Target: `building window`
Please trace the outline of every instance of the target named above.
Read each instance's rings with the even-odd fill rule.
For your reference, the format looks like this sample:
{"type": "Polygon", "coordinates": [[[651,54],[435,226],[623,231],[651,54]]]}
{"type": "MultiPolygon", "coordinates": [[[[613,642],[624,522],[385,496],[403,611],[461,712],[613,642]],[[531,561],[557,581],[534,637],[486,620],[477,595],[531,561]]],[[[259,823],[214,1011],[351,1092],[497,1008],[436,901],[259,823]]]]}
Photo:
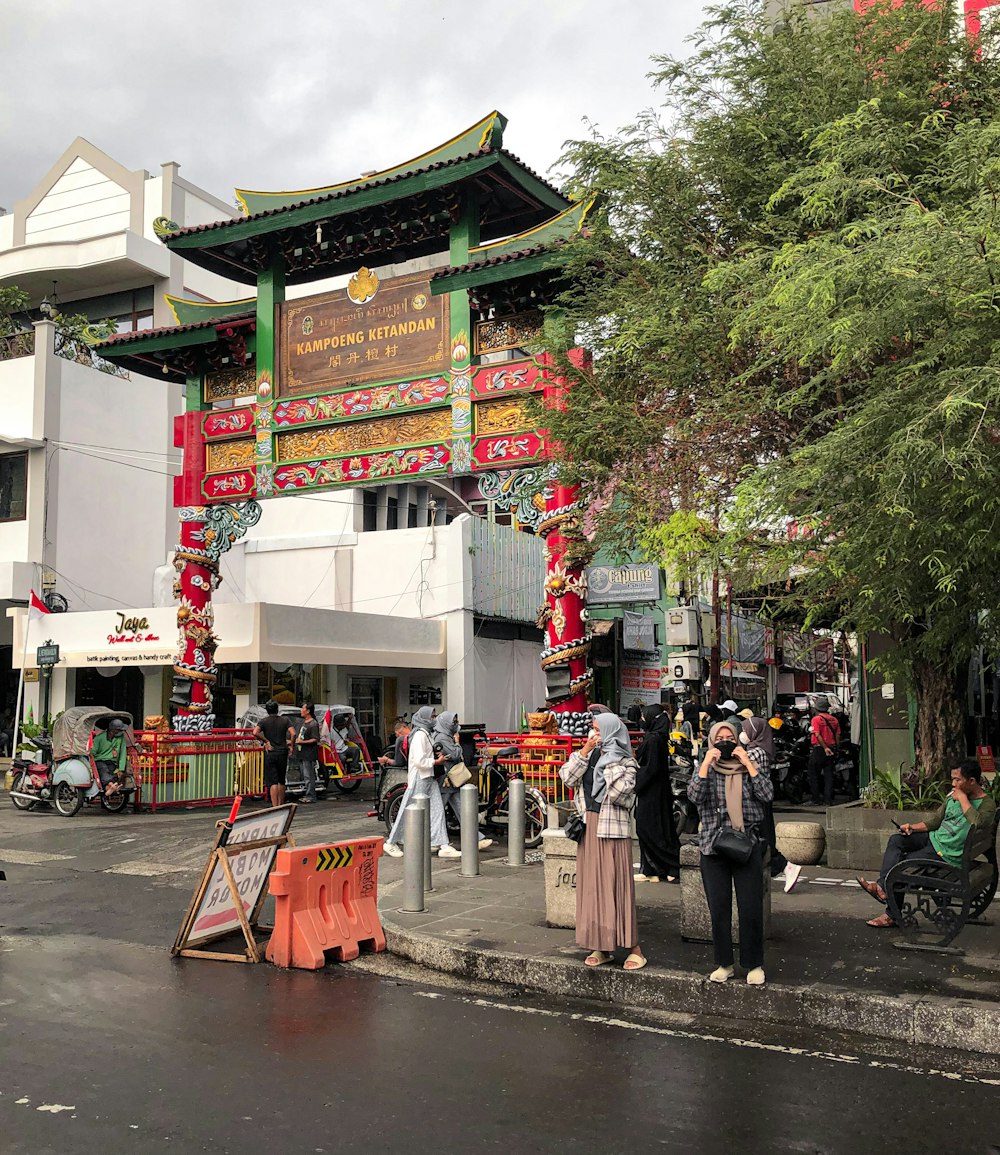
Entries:
{"type": "Polygon", "coordinates": [[[24,453],[0,455],[0,521],[17,521],[26,519],[27,479],[27,465],[28,455],[24,453]]]}
{"type": "Polygon", "coordinates": [[[394,530],[398,528],[398,509],[399,503],[397,497],[388,497],[386,504],[386,530],[394,530]]]}
{"type": "Polygon", "coordinates": [[[363,490],[362,528],[363,532],[375,532],[377,529],[377,493],[373,490],[363,490]]]}

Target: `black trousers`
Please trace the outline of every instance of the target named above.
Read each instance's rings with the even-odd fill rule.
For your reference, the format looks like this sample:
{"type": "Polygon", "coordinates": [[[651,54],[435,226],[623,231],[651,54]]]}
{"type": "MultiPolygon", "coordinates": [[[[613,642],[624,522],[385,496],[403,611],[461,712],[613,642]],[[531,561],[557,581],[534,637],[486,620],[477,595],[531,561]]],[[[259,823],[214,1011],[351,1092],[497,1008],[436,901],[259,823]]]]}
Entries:
{"type": "Polygon", "coordinates": [[[769,864],[772,879],[780,874],[788,864],[788,860],[778,848],[778,835],[774,828],[774,807],[767,801],[764,805],[764,820],[760,825],[760,835],[771,849],[771,860],[769,864]]]}
{"type": "Polygon", "coordinates": [[[740,864],[721,856],[702,853],[700,859],[701,874],[711,917],[714,957],[717,966],[733,966],[734,956],[731,928],[733,888],[735,888],[739,917],[740,965],[747,970],[763,966],[763,906],[764,900],[763,861],[764,843],[759,844],[746,864],[740,864]]]}
{"type": "Polygon", "coordinates": [[[878,883],[885,889],[885,880],[888,873],[897,863],[905,859],[918,858],[936,860],[940,861],[940,857],[931,844],[928,833],[919,832],[908,835],[897,833],[890,837],[883,858],[878,883]]]}
{"type": "Polygon", "coordinates": [[[832,806],[834,801],[833,776],[835,757],[827,755],[823,747],[819,745],[811,747],[807,768],[807,772],[812,802],[815,806],[820,804],[819,782],[821,773],[823,780],[823,795],[822,802],[827,806],[832,806]]]}

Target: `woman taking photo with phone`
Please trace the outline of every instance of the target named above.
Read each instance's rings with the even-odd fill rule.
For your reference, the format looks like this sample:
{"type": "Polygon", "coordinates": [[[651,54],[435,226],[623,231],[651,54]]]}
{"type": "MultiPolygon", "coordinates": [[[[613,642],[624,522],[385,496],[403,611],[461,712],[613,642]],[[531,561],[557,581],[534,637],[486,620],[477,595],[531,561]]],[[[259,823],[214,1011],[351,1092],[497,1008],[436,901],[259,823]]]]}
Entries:
{"type": "Polygon", "coordinates": [[[738,742],[734,726],[726,721],[712,725],[706,756],[688,784],[688,797],[697,805],[700,820],[699,839],[701,873],[710,914],[716,969],[708,976],[712,982],[725,982],[734,975],[734,952],[731,932],[732,896],[735,887],[739,917],[740,964],[747,972],[748,985],[761,985],[766,981],[763,966],[763,855],[767,844],[756,837],[766,818],[766,805],[773,799],[773,786],[769,775],[762,773],[738,742]]]}
{"type": "Polygon", "coordinates": [[[576,943],[591,952],[585,959],[586,966],[600,966],[612,962],[615,948],[627,948],[624,970],[634,972],[647,964],[638,941],[630,830],[630,807],[634,797],[637,767],[626,727],[615,714],[603,713],[594,716],[592,729],[581,750],[574,752],[559,772],[565,784],[573,789],[576,812],[586,825],[578,846],[576,877],[576,943]]]}

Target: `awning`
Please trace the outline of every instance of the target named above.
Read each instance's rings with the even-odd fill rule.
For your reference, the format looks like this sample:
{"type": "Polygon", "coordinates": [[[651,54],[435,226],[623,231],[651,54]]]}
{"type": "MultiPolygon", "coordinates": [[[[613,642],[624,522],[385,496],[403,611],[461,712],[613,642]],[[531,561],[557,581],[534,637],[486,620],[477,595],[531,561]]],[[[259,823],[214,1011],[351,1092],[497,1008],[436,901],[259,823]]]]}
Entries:
{"type": "MultiPolygon", "coordinates": [[[[446,669],[446,626],[442,621],[260,603],[224,604],[215,605],[215,628],[220,640],[215,660],[219,665],[250,662],[284,662],[436,670],[446,669]]],[[[30,625],[26,665],[34,666],[36,647],[49,639],[60,646],[60,666],[71,668],[172,665],[177,645],[176,606],[107,610],[47,615],[30,625]]],[[[12,664],[17,668],[22,662],[27,610],[7,610],[14,623],[12,664]]]]}

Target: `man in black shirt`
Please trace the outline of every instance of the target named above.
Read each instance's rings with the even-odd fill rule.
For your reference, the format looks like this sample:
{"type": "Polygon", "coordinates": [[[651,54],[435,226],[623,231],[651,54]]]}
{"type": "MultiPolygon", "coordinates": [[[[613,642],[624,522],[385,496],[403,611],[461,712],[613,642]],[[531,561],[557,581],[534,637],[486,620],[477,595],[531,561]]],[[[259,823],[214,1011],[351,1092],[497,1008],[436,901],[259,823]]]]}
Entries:
{"type": "Polygon", "coordinates": [[[254,735],[265,742],[264,769],[264,785],[269,794],[272,806],[282,805],[285,801],[285,787],[288,755],[294,736],[294,728],[290,718],[279,716],[279,707],[277,701],[271,700],[265,704],[266,715],[254,729],[254,735]]]}
{"type": "Polygon", "coordinates": [[[313,702],[303,702],[300,709],[301,720],[295,740],[299,762],[302,772],[305,793],[301,800],[305,804],[317,802],[316,787],[316,773],[320,735],[320,728],[315,718],[313,702]]]}

